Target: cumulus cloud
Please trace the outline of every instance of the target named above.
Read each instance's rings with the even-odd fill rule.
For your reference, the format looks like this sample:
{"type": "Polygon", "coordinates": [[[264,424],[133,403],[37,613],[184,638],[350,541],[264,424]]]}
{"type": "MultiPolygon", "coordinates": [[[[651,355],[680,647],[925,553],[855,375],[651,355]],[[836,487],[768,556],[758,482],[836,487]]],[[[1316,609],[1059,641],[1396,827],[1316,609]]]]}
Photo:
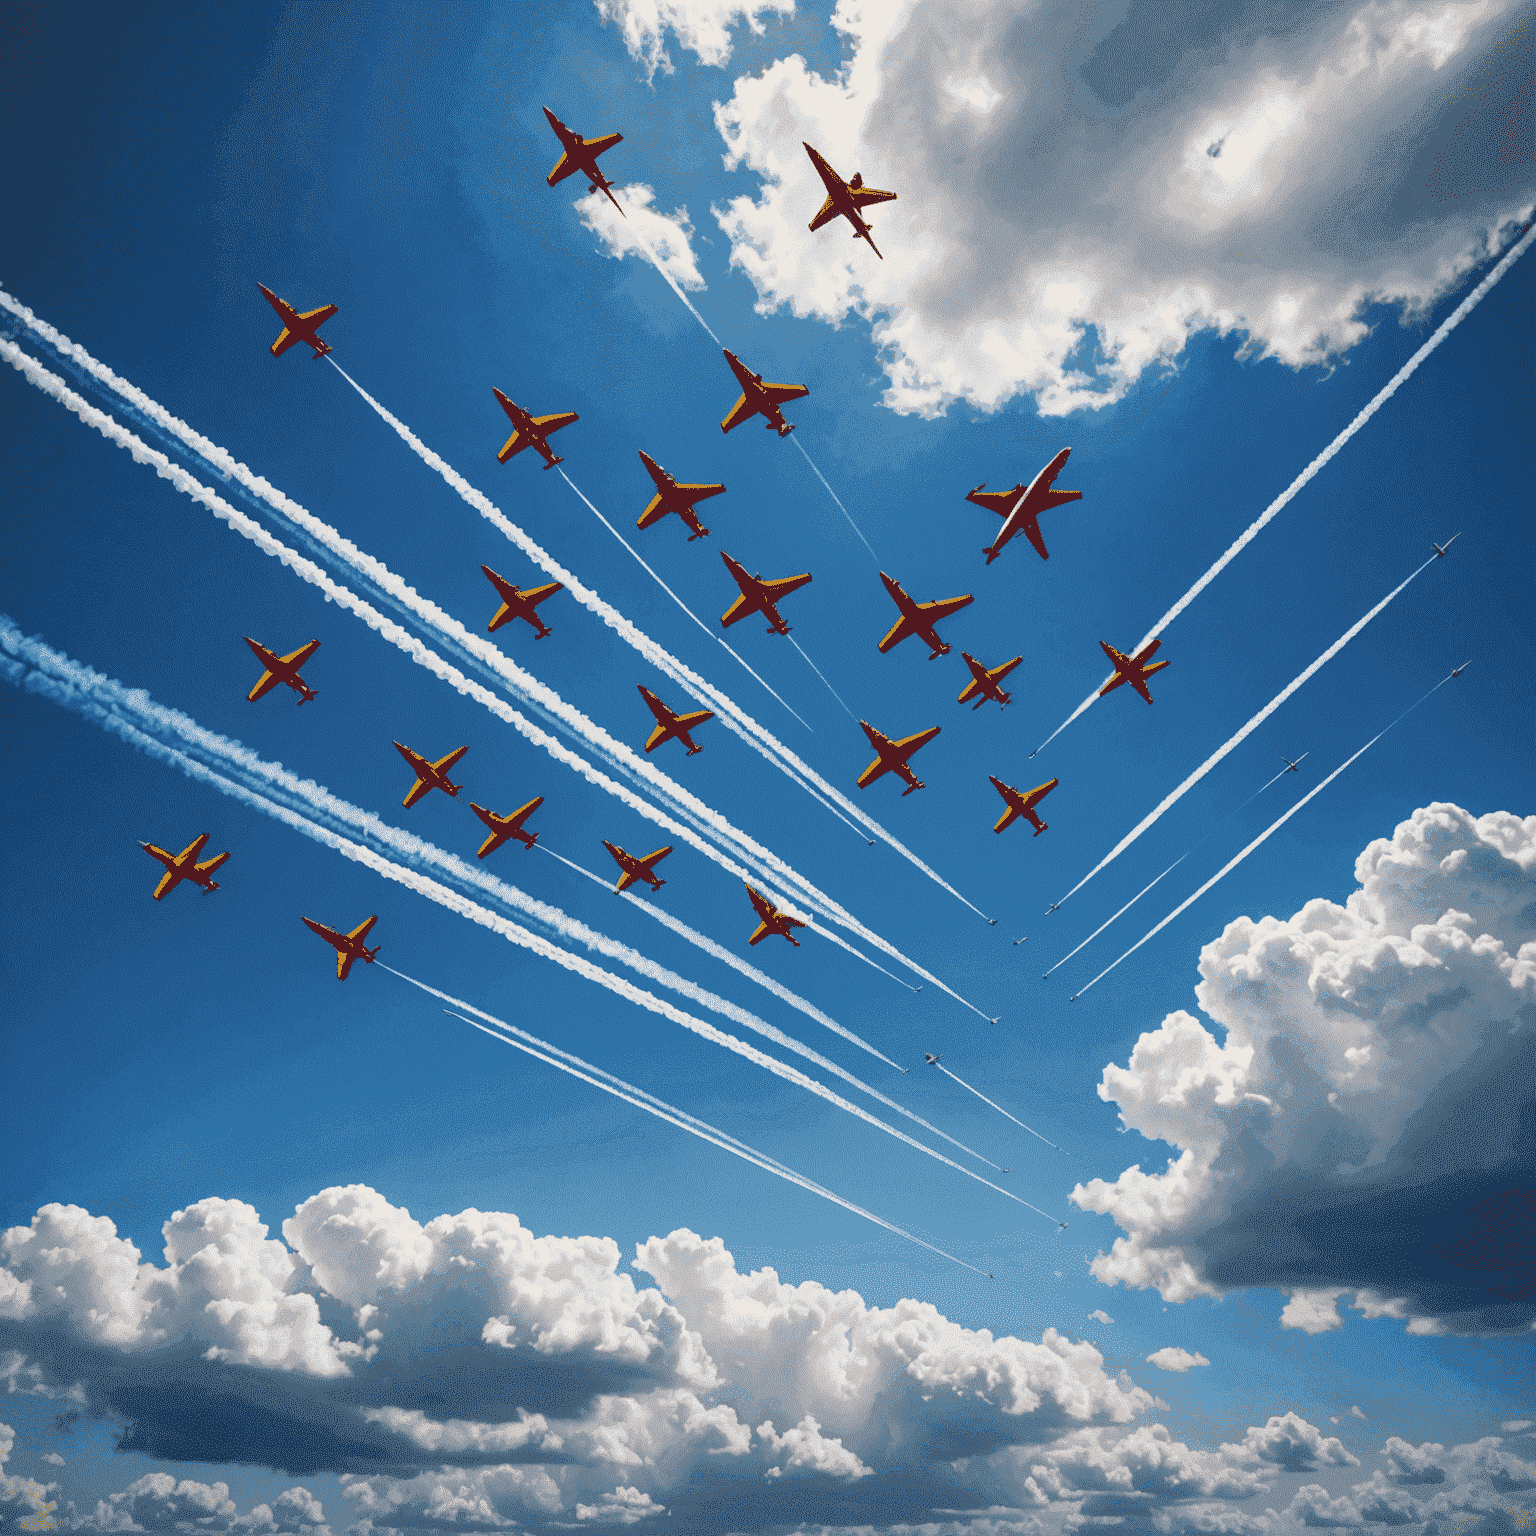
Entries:
{"type": "Polygon", "coordinates": [[[43,1454],[41,1459],[51,1465],[62,1467],[67,1464],[65,1458],[57,1452],[50,1451],[43,1454]]]}
{"type": "Polygon", "coordinates": [[[56,1490],[57,1484],[42,1484],[29,1477],[6,1474],[3,1469],[15,1445],[15,1432],[9,1424],[0,1423],[0,1521],[14,1520],[18,1529],[29,1532],[52,1531],[60,1527],[54,1513],[57,1508],[57,1500],[49,1499],[48,1495],[56,1490]]]}
{"type": "Polygon", "coordinates": [[[1290,1292],[1281,1322],[1313,1332],[1339,1326],[1337,1300],[1347,1294],[1362,1316],[1402,1318],[1411,1332],[1514,1333],[1536,1325],[1536,1296],[1529,1243],[1536,1018],[1536,818],[1494,813],[1476,818],[1453,805],[1434,803],[1367,848],[1355,864],[1359,888],[1343,906],[1316,899],[1290,918],[1238,919],[1201,952],[1197,1002],[1225,1039],[1181,1009],[1139,1039],[1127,1066],[1106,1066],[1099,1090],[1128,1127],[1180,1149],[1161,1174],[1130,1167],[1115,1182],[1095,1179],[1072,1192],[1078,1206],[1112,1215],[1126,1233],[1091,1263],[1102,1282],[1157,1288],[1167,1302],[1262,1285],[1290,1292]]]}
{"type": "Polygon", "coordinates": [[[1090,1312],[1089,1316],[1103,1325],[1112,1325],[1115,1320],[1100,1308],[1090,1312]]]}
{"type": "Polygon", "coordinates": [[[1169,1346],[1144,1356],[1148,1363],[1163,1371],[1178,1373],[1183,1373],[1195,1368],[1209,1366],[1210,1362],[1204,1355],[1197,1352],[1191,1353],[1180,1347],[1169,1346]]]}
{"type": "Polygon", "coordinates": [[[1536,1426],[1536,1420],[1524,1419],[1505,1421],[1500,1426],[1503,1433],[1513,1435],[1521,1434],[1536,1426]]]}
{"type": "Polygon", "coordinates": [[[1354,1405],[1348,1411],[1348,1416],[1361,1420],[1366,1420],[1368,1416],[1364,1413],[1358,1405],[1354,1405]]]}
{"type": "Polygon", "coordinates": [[[744,21],[755,35],[764,34],[763,14],[793,16],[796,0],[596,0],[602,23],[616,22],[631,57],[644,63],[650,80],[659,70],[670,75],[675,69],[664,45],[666,32],[672,31],[679,45],[694,53],[700,64],[721,67],[732,55],[731,29],[744,21]]]}
{"type": "Polygon", "coordinates": [[[830,79],[795,54],[740,80],[715,114],[731,167],[755,172],[760,187],[715,210],[737,265],[757,287],[758,306],[839,324],[855,315],[870,323],[888,375],[887,405],[932,417],[959,400],[988,411],[1026,393],[1050,416],[1118,400],[1144,372],[1169,366],[1199,329],[1242,337],[1245,352],[1297,366],[1327,362],[1367,334],[1363,311],[1380,301],[1414,317],[1511,235],[1533,205],[1536,159],[1529,151],[1528,14],[1513,0],[1356,0],[1352,3],[1046,6],[990,0],[839,0],[832,18],[848,57],[830,79]],[[883,263],[839,221],[811,236],[806,227],[825,195],[800,141],[813,143],[841,174],[899,194],[872,212],[883,263]]]}

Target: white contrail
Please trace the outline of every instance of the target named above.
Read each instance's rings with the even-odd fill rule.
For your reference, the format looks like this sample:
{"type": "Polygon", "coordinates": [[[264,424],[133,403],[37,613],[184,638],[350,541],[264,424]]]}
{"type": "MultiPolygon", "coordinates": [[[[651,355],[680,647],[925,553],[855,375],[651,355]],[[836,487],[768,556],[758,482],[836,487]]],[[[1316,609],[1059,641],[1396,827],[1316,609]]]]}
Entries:
{"type": "MultiPolygon", "coordinates": [[[[178,712],[24,635],[9,617],[0,613],[0,649],[148,735],[173,736],[180,745],[221,770],[235,775],[259,795],[282,795],[293,809],[317,818],[331,830],[362,837],[383,850],[458,885],[467,894],[485,896],[596,952],[812,1061],[992,1167],[996,1164],[906,1109],[830,1060],[747,1011],[694,983],[480,868],[339,798],[313,781],[305,780],[178,712]]],[[[699,946],[791,1001],[816,1020],[898,1070],[896,1063],[854,1034],[704,936],[624,892],[627,898],[699,946]]],[[[545,851],[600,884],[607,883],[546,847],[545,851]]]]}
{"type": "Polygon", "coordinates": [[[387,424],[474,509],[480,513],[547,574],[564,585],[574,598],[603,620],[613,631],[728,724],[732,721],[751,737],[753,746],[791,778],[809,783],[945,890],[964,901],[954,887],[840,791],[836,789],[730,698],[674,657],[545,552],[530,537],[337,365],[337,371],[387,424]]]}
{"type": "Polygon", "coordinates": [[[1136,943],[1073,995],[1070,1000],[1075,1000],[1174,920],[1239,864],[1398,723],[1448,681],[1448,676],[1435,685],[1405,710],[1289,809],[1136,943]]]}
{"type": "MultiPolygon", "coordinates": [[[[63,381],[6,339],[0,337],[0,354],[33,383],[119,446],[263,550],[281,561],[345,610],[353,613],[419,664],[483,706],[562,762],[745,881],[747,872],[708,840],[595,769],[490,691],[472,681],[427,646],[229,504],[185,470],[69,389],[63,381]]],[[[784,908],[799,917],[798,907],[808,902],[909,967],[979,1015],[982,1011],[869,929],[786,864],[734,828],[729,822],[642,760],[530,677],[533,688],[557,702],[561,715],[592,745],[611,743],[620,761],[632,761],[648,780],[715,830],[722,840],[743,849],[758,878],[784,908]],[[810,894],[797,900],[777,894],[784,886],[810,894]]],[[[494,652],[510,673],[521,673],[505,656],[494,652]]],[[[311,517],[313,523],[344,545],[337,534],[311,517]]],[[[472,640],[479,640],[445,615],[444,619],[472,640]]],[[[818,929],[857,955],[842,939],[818,929]]],[[[411,588],[404,588],[409,600],[421,601],[411,588]]]]}
{"type": "Polygon", "coordinates": [[[1238,814],[1269,787],[1291,770],[1287,767],[1282,769],[1231,812],[1220,820],[1183,854],[1145,886],[1116,912],[1041,976],[1045,979],[1079,952],[1110,926],[1143,896],[1195,851],[1229,820],[1238,814]]]}
{"type": "Polygon", "coordinates": [[[935,1059],[932,1063],[942,1072],[963,1087],[1032,1135],[1057,1151],[1063,1151],[1057,1144],[1053,1143],[1007,1111],[948,1069],[935,1059]]]}
{"type": "Polygon", "coordinates": [[[852,719],[857,720],[857,715],[850,709],[825,676],[793,637],[789,636],[791,643],[828,689],[840,705],[852,719]]]}
{"type": "Polygon", "coordinates": [[[1128,847],[1190,788],[1204,776],[1344,647],[1408,585],[1439,557],[1432,555],[1348,630],[1167,796],[1086,875],[1053,906],[1058,907],[1128,847]]]}
{"type": "Polygon", "coordinates": [[[153,757],[176,766],[189,777],[210,785],[244,805],[262,812],[356,862],[517,944],[720,1046],[803,1089],[1000,1194],[1043,1215],[1049,1214],[887,1123],[794,1068],[510,920],[424,874],[389,859],[277,801],[210,768],[189,755],[156,739],[114,712],[78,694],[65,683],[18,661],[0,661],[0,670],[10,682],[70,707],[153,757]]]}
{"type": "Polygon", "coordinates": [[[792,437],[791,440],[799,450],[808,465],[813,471],[868,551],[878,564],[878,558],[869,542],[821,472],[797,438],[792,437]]]}
{"type": "Polygon", "coordinates": [[[990,1279],[995,1277],[818,1185],[783,1164],[701,1120],[545,1041],[378,961],[381,968],[452,1006],[443,1012],[511,1046],[749,1162],[968,1269],[990,1279]]]}
{"type": "Polygon", "coordinates": [[[558,472],[573,491],[672,600],[707,636],[719,644],[790,713],[810,731],[809,725],[721,636],[714,633],[638,553],[580,489],[564,470],[558,472]]]}
{"type": "MultiPolygon", "coordinates": [[[[551,558],[344,372],[358,394],[468,502],[626,641],[697,698],[711,705],[729,727],[808,791],[826,797],[955,896],[959,894],[932,869],[801,760],[728,697],[691,672],[551,558]]],[[[217,474],[253,496],[378,585],[389,601],[429,623],[442,613],[381,565],[245,466],[0,289],[0,306],[24,323],[32,333],[89,382],[109,390],[152,430],[170,436],[196,454],[217,474]]],[[[73,394],[53,375],[16,349],[2,353],[35,384],[74,410],[73,394]]],[[[497,681],[515,687],[508,657],[475,635],[480,644],[465,653],[479,665],[491,668],[497,681]]],[[[139,441],[105,416],[91,417],[76,413],[126,448],[139,441]]],[[[161,464],[139,443],[134,456],[159,468],[161,464]]],[[[693,797],[684,795],[679,810],[692,815],[693,797]]],[[[661,774],[667,794],[678,787],[661,774]]]]}
{"type": "MultiPolygon", "coordinates": [[[[1133,656],[1159,635],[1189,604],[1288,503],[1327,464],[1469,314],[1536,239],[1536,225],[1528,226],[1520,239],[1341,433],[1319,454],[1158,621],[1132,649],[1133,656]]],[[[1095,688],[1036,751],[1038,752],[1084,713],[1100,696],[1095,688]]]]}

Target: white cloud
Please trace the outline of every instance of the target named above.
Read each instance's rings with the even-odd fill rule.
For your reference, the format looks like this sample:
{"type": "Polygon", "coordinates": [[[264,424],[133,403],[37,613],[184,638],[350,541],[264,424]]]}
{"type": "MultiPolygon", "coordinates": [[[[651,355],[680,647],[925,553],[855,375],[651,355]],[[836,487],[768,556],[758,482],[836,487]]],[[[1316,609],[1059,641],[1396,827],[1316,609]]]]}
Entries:
{"type": "Polygon", "coordinates": [[[867,1466],[837,1438],[826,1438],[820,1432],[820,1426],[814,1417],[807,1415],[798,1424],[781,1435],[776,1434],[772,1420],[765,1421],[757,1427],[757,1434],[773,1457],[784,1456],[783,1462],[770,1466],[765,1476],[776,1479],[788,1472],[805,1471],[854,1480],[871,1475],[873,1469],[867,1466]]]}
{"type": "Polygon", "coordinates": [[[1281,1321],[1313,1333],[1339,1326],[1336,1302],[1347,1293],[1362,1316],[1403,1318],[1411,1332],[1524,1332],[1536,1322],[1536,1308],[1518,1298],[1530,1257],[1510,1237],[1525,1222],[1518,1195],[1529,1156],[1517,1137],[1533,1101],[1532,1024],[1536,1001],[1536,817],[1472,816],[1452,805],[1435,803],[1365,850],[1355,865],[1360,888],[1343,907],[1318,898],[1289,919],[1237,920],[1201,952],[1198,1002],[1226,1040],[1181,1009],[1141,1036],[1126,1067],[1106,1066],[1099,1095],[1118,1105],[1123,1124],[1181,1149],[1161,1174],[1130,1167],[1113,1183],[1098,1179],[1073,1190],[1077,1205],[1114,1216],[1126,1233],[1091,1268],[1104,1282],[1156,1287],[1168,1302],[1263,1285],[1291,1292],[1281,1321]]]}
{"type": "Polygon", "coordinates": [[[1350,1407],[1348,1412],[1348,1416],[1361,1420],[1367,1420],[1367,1416],[1358,1405],[1350,1407]]]}
{"type": "Polygon", "coordinates": [[[1089,1316],[1103,1325],[1112,1325],[1115,1320],[1100,1308],[1090,1312],[1089,1316]]]}
{"type": "Polygon", "coordinates": [[[724,66],[732,52],[730,29],[744,21],[755,35],[764,34],[763,14],[793,16],[796,0],[597,0],[597,9],[604,24],[612,20],[619,26],[629,55],[645,64],[648,78],[653,79],[656,72],[673,73],[675,69],[664,45],[666,31],[671,30],[681,46],[693,52],[701,65],[724,66]]]}
{"type": "Polygon", "coordinates": [[[1271,1417],[1263,1427],[1249,1427],[1239,1447],[1234,1448],[1236,1458],[1247,1464],[1270,1463],[1292,1472],[1312,1472],[1323,1466],[1360,1465],[1337,1438],[1323,1436],[1317,1428],[1292,1411],[1284,1415],[1271,1417]]]}
{"type": "Polygon", "coordinates": [[[574,204],[585,226],[603,241],[609,254],[616,258],[634,253],[654,260],[672,284],[689,291],[700,291],[706,286],[691,245],[692,229],[685,206],[667,216],[654,207],[654,190],[641,182],[613,187],[624,212],[623,217],[606,197],[587,195],[574,204]]]}
{"type": "Polygon", "coordinates": [[[761,311],[783,308],[836,325],[855,315],[869,321],[890,380],[885,401],[898,411],[937,415],[958,400],[989,411],[1024,393],[1052,416],[1115,401],[1146,371],[1166,367],[1201,328],[1243,336],[1246,351],[1299,366],[1334,358],[1367,333],[1362,310],[1380,300],[1415,315],[1449,288],[1532,206],[1532,160],[1498,126],[1502,110],[1517,111],[1523,75],[1512,50],[1495,46],[1520,18],[1515,0],[1364,0],[1347,8],[1163,7],[1017,5],[999,0],[839,0],[832,19],[849,53],[841,70],[827,79],[793,55],[740,80],[715,114],[731,166],[755,172],[761,188],[715,210],[737,266],[755,283],[761,311]],[[899,194],[871,213],[883,263],[839,221],[811,236],[806,227],[825,195],[800,141],[814,144],[840,173],[899,194]]]}
{"type": "Polygon", "coordinates": [[[1536,1420],[1524,1419],[1503,1421],[1500,1427],[1503,1433],[1514,1435],[1522,1434],[1536,1425],[1536,1420]]]}
{"type": "Polygon", "coordinates": [[[56,1452],[50,1451],[43,1454],[41,1458],[44,1461],[52,1465],[61,1467],[67,1465],[66,1458],[56,1452]]]}
{"type": "Polygon", "coordinates": [[[633,1524],[653,1516],[667,1513],[665,1506],[657,1504],[650,1496],[631,1486],[620,1486],[604,1494],[596,1505],[578,1504],[576,1508],[577,1519],[582,1522],[633,1524]]]}
{"type": "Polygon", "coordinates": [[[1148,1363],[1163,1371],[1178,1373],[1183,1373],[1195,1368],[1209,1366],[1210,1362],[1202,1353],[1191,1353],[1180,1347],[1170,1346],[1144,1356],[1148,1363]]]}

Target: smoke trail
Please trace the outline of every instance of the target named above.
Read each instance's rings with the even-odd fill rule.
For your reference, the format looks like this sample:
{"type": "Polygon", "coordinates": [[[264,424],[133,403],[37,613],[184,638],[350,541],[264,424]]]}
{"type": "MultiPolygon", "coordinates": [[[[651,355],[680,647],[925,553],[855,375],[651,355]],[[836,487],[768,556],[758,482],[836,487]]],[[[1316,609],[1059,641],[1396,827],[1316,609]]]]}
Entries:
{"type": "Polygon", "coordinates": [[[1165,798],[1088,873],[1054,905],[1059,906],[1091,879],[1133,842],[1195,784],[1279,707],[1352,639],[1425,569],[1439,557],[1432,555],[1335,642],[1165,798]]]}
{"type": "Polygon", "coordinates": [[[990,1279],[995,1277],[850,1202],[731,1136],[606,1072],[522,1030],[379,962],[380,968],[465,1012],[444,1008],[444,1012],[501,1041],[751,1163],[765,1171],[785,1179],[935,1253],[990,1279]],[[472,1013],[495,1027],[491,1028],[463,1015],[472,1013]]]}
{"type": "Polygon", "coordinates": [[[80,696],[65,683],[13,660],[0,665],[8,681],[72,708],[150,756],[176,766],[189,777],[209,785],[250,808],[259,810],[315,841],[515,943],[720,1046],[828,1102],[1017,1203],[1048,1216],[1033,1205],[874,1116],[803,1073],[614,974],[562,948],[420,872],[397,863],[209,767],[176,748],[168,746],[106,708],[80,696]]]}
{"type": "Polygon", "coordinates": [[[878,563],[878,558],[869,542],[834,491],[820,470],[811,459],[808,453],[796,437],[791,439],[857,535],[864,544],[865,548],[878,563]]]}
{"type": "Polygon", "coordinates": [[[1174,869],[1208,840],[1220,827],[1237,815],[1269,787],[1291,770],[1287,767],[1276,774],[1239,806],[1218,821],[1189,849],[1137,893],[1129,901],[1042,975],[1042,979],[1048,979],[1049,975],[1083,949],[1174,869]]]}
{"type": "MultiPolygon", "coordinates": [[[[791,643],[832,694],[839,704],[852,719],[857,720],[858,718],[832,686],[826,677],[797,642],[790,636],[791,643]]],[[[872,847],[874,840],[869,840],[872,847]]]]}
{"type": "Polygon", "coordinates": [[[953,1080],[1019,1126],[1055,1150],[1062,1151],[1060,1147],[1050,1141],[1018,1119],[951,1071],[935,1058],[932,1064],[953,1080]]]}
{"type": "MultiPolygon", "coordinates": [[[[703,703],[707,703],[727,725],[749,734],[754,747],[790,777],[809,783],[956,898],[965,901],[957,890],[870,816],[829,783],[729,698],[677,660],[552,558],[486,498],[330,359],[338,372],[388,425],[471,506],[489,521],[552,578],[562,582],[573,596],[659,669],[703,703]]],[[[867,940],[885,945],[859,929],[867,940]]]]}
{"type": "Polygon", "coordinates": [[[639,554],[575,484],[562,468],[559,474],[574,492],[662,589],[707,636],[718,643],[786,709],[810,731],[809,725],[758,673],[720,636],[703,623],[671,588],[639,554]]]}
{"type": "MultiPolygon", "coordinates": [[[[33,383],[169,482],[267,553],[279,559],[346,611],[351,612],[425,668],[483,706],[562,762],[745,881],[746,871],[706,839],[592,767],[491,692],[472,681],[424,644],[230,505],[186,471],[70,390],[61,379],[1,337],[0,354],[33,383]]],[[[610,743],[621,761],[632,762],[649,780],[716,830],[724,841],[746,849],[746,857],[776,902],[799,917],[795,902],[778,895],[774,885],[787,880],[810,894],[815,905],[985,1018],[979,1009],[867,928],[799,874],[623,746],[534,680],[528,680],[539,693],[548,695],[590,744],[610,743]]],[[[310,519],[341,545],[346,542],[316,519],[310,519]]],[[[499,652],[493,652],[512,673],[521,672],[499,652]]],[[[852,953],[859,953],[835,935],[828,934],[852,953]]],[[[411,588],[403,588],[411,600],[421,602],[411,588]]],[[[472,639],[455,620],[446,621],[472,639]]]]}
{"type": "MultiPolygon", "coordinates": [[[[1520,239],[1341,433],[1319,454],[1135,645],[1131,654],[1136,654],[1159,635],[1265,526],[1293,499],[1298,492],[1329,462],[1468,315],[1536,239],[1536,225],[1528,227],[1520,239]]],[[[1038,752],[1084,713],[1099,696],[1096,688],[1036,751],[1038,752]]]]}
{"type": "Polygon", "coordinates": [[[1136,943],[1079,990],[1070,1000],[1075,1000],[1174,920],[1239,864],[1397,724],[1449,680],[1449,676],[1432,687],[1281,816],[1136,943]]]}

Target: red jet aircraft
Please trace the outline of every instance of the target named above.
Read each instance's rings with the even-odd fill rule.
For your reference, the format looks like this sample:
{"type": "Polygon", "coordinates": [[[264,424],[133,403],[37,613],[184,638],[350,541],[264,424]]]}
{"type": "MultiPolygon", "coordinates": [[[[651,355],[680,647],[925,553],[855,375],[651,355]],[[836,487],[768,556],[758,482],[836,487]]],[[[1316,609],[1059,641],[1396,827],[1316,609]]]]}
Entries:
{"type": "Polygon", "coordinates": [[[614,893],[623,893],[637,881],[645,881],[655,892],[667,882],[654,874],[654,866],[673,851],[672,845],[665,846],[641,858],[634,857],[618,846],[603,840],[603,844],[620,868],[622,872],[614,893]]]}
{"type": "Polygon", "coordinates": [[[277,358],[298,342],[303,341],[313,349],[313,357],[318,360],[332,350],[317,334],[319,327],[337,312],[337,306],[330,304],[305,313],[297,313],[284,301],[263,285],[257,284],[261,292],[282,320],[284,328],[269,350],[277,358]]]}
{"type": "Polygon", "coordinates": [[[1022,662],[1022,654],[990,670],[966,652],[962,651],[962,657],[972,674],[972,681],[968,683],[959,695],[957,701],[964,703],[975,697],[977,701],[973,706],[973,712],[989,701],[997,701],[1002,709],[1012,700],[1012,694],[1001,689],[1000,681],[1022,662]]]}
{"type": "Polygon", "coordinates": [[[937,726],[895,742],[862,720],[860,724],[878,756],[859,777],[857,781],[858,788],[866,788],[888,772],[895,771],[908,785],[902,797],[926,786],[916,778],[909,765],[911,756],[940,733],[941,727],[937,726]]]}
{"type": "Polygon", "coordinates": [[[1036,837],[1047,830],[1047,824],[1040,819],[1035,808],[1059,783],[1059,779],[1052,780],[1027,792],[1022,792],[1009,786],[994,776],[988,775],[992,783],[1007,804],[1007,810],[994,826],[994,833],[1000,833],[1021,817],[1028,819],[1034,827],[1036,837]]]}
{"type": "Polygon", "coordinates": [[[777,602],[812,581],[810,573],[790,577],[764,581],[760,575],[750,576],[740,564],[722,550],[722,559],[742,593],[721,618],[722,627],[729,627],[756,611],[769,621],[768,632],[788,636],[790,628],[777,611],[777,602]]]}
{"type": "Polygon", "coordinates": [[[911,635],[920,635],[930,647],[930,660],[950,652],[951,646],[940,641],[935,627],[938,622],[971,604],[975,599],[969,594],[955,598],[918,604],[909,597],[899,583],[881,571],[881,580],[903,615],[878,644],[880,653],[888,652],[911,635]]]}
{"type": "Polygon", "coordinates": [[[317,694],[299,676],[299,670],[318,648],[320,641],[314,640],[285,656],[279,656],[249,637],[242,637],[266,670],[248,695],[248,702],[254,702],[262,698],[281,682],[299,694],[299,705],[313,700],[317,694]]]}
{"type": "Polygon", "coordinates": [[[760,921],[758,927],[749,939],[749,946],[754,946],[766,937],[774,935],[785,937],[794,947],[799,947],[799,941],[793,938],[791,930],[808,924],[776,909],[764,896],[748,884],[746,888],[760,921]]]}
{"type": "Polygon", "coordinates": [[[432,763],[397,741],[393,743],[416,775],[416,782],[403,801],[404,807],[410,808],[432,789],[440,789],[455,799],[463,786],[449,782],[448,772],[468,750],[467,744],[432,763]]]}
{"type": "Polygon", "coordinates": [[[166,867],[153,893],[153,899],[159,900],[184,879],[190,880],[207,894],[219,888],[219,884],[211,879],[212,873],[222,866],[231,855],[227,851],[199,864],[196,858],[208,842],[210,833],[199,836],[178,855],[151,844],[141,842],[139,846],[166,867]]]}
{"type": "Polygon", "coordinates": [[[501,605],[489,622],[488,632],[493,632],[514,618],[523,619],[535,629],[537,638],[545,638],[553,631],[542,622],[535,611],[538,604],[564,588],[562,583],[553,583],[530,589],[520,589],[482,563],[482,571],[498,592],[502,600],[501,605]]]}
{"type": "Polygon", "coordinates": [[[642,450],[638,452],[656,487],[657,493],[646,507],[637,522],[638,529],[648,529],[668,514],[675,512],[690,530],[689,541],[709,535],[710,529],[701,526],[693,508],[697,502],[723,493],[727,488],[722,484],[691,484],[678,482],[642,450]]]}
{"type": "Polygon", "coordinates": [[[530,815],[542,805],[544,797],[538,796],[507,816],[501,816],[471,802],[471,809],[490,830],[490,834],[481,845],[477,857],[482,860],[512,838],[516,838],[530,851],[535,845],[538,834],[525,831],[522,825],[530,815]]]}
{"type": "Polygon", "coordinates": [[[658,722],[645,744],[644,750],[648,753],[667,740],[675,737],[685,745],[690,756],[703,750],[692,742],[689,732],[701,724],[715,717],[713,711],[701,711],[679,715],[670,710],[656,695],[642,685],[637,685],[640,693],[658,722]]]}
{"type": "Polygon", "coordinates": [[[305,917],[301,919],[311,930],[335,948],[337,952],[337,979],[342,981],[346,979],[354,962],[359,959],[369,964],[373,963],[382,946],[366,947],[364,941],[377,920],[373,915],[348,933],[340,933],[305,917]]]}
{"type": "Polygon", "coordinates": [[[1070,447],[1063,450],[1044,467],[1026,489],[1022,482],[1007,491],[984,493],[985,481],[966,496],[966,500],[995,512],[1006,520],[993,544],[985,548],[986,562],[989,566],[1016,533],[1023,531],[1043,560],[1049,558],[1038,524],[1038,517],[1041,512],[1081,499],[1081,492],[1052,490],[1052,483],[1065,465],[1071,451],[1070,447]]]}
{"type": "Polygon", "coordinates": [[[612,187],[596,164],[597,157],[622,141],[622,134],[615,133],[590,140],[584,139],[560,121],[548,107],[543,107],[545,116],[562,144],[563,154],[547,177],[547,184],[552,187],[578,170],[588,177],[591,191],[603,191],[623,216],[625,212],[613,194],[612,187]]]}
{"type": "Polygon", "coordinates": [[[782,403],[809,395],[808,387],[803,385],[765,383],[761,375],[751,372],[729,349],[723,349],[725,357],[744,393],[721,424],[722,433],[728,433],[757,413],[764,417],[766,429],[776,431],[781,438],[788,436],[795,427],[784,421],[780,408],[782,403]]]}
{"type": "Polygon", "coordinates": [[[505,413],[514,425],[514,431],[497,455],[498,461],[504,464],[513,456],[532,445],[545,461],[544,468],[548,470],[564,460],[554,454],[547,441],[551,434],[579,420],[578,414],[573,412],[559,413],[535,418],[493,386],[493,392],[505,413]]]}
{"type": "Polygon", "coordinates": [[[839,215],[848,218],[853,228],[853,239],[863,238],[879,258],[884,260],[872,239],[870,227],[861,217],[860,210],[866,206],[896,199],[898,194],[865,187],[861,174],[856,172],[851,181],[845,183],[820,154],[806,142],[802,142],[826,189],[827,198],[809,225],[810,231],[815,232],[839,215]]]}
{"type": "Polygon", "coordinates": [[[1115,668],[1116,675],[1099,690],[1099,698],[1128,682],[1149,705],[1154,702],[1147,686],[1147,679],[1154,673],[1171,664],[1166,660],[1147,665],[1160,646],[1160,640],[1154,640],[1133,658],[1101,641],[1101,647],[1115,668]]]}

